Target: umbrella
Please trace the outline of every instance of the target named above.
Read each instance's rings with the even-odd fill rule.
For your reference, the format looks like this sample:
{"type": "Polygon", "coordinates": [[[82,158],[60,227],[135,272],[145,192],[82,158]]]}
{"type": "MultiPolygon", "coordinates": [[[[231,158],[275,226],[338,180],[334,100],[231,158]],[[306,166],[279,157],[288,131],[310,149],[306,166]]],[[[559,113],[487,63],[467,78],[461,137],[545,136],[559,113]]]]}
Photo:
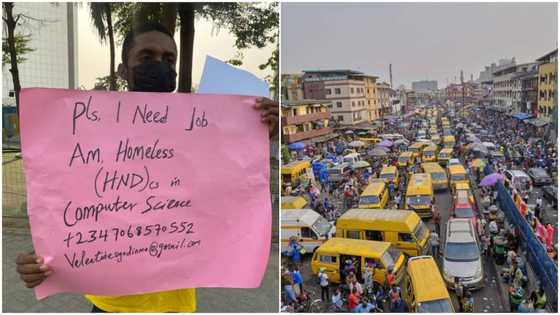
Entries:
{"type": "Polygon", "coordinates": [[[389,148],[383,146],[377,145],[372,149],[376,150],[380,150],[387,153],[391,151],[389,148]]]}
{"type": "Polygon", "coordinates": [[[482,142],[482,145],[488,148],[495,148],[495,144],[491,142],[482,142]]]}
{"type": "Polygon", "coordinates": [[[374,149],[367,152],[367,153],[369,156],[378,157],[383,157],[387,155],[387,153],[385,151],[375,148],[374,149]]]}
{"type": "Polygon", "coordinates": [[[360,160],[362,161],[358,161],[356,162],[351,166],[355,169],[364,168],[370,167],[370,163],[360,160]]]}
{"type": "Polygon", "coordinates": [[[503,180],[504,176],[498,173],[493,173],[489,175],[488,175],[483,178],[479,184],[479,186],[492,186],[498,182],[499,181],[503,180]]]}
{"type": "Polygon", "coordinates": [[[351,130],[349,130],[344,133],[348,135],[354,134],[353,133],[353,131],[351,130]]]}
{"type": "Polygon", "coordinates": [[[393,142],[389,140],[386,139],[382,141],[378,144],[381,146],[387,147],[391,147],[393,144],[393,142]]]}
{"type": "Polygon", "coordinates": [[[362,147],[366,145],[365,144],[363,141],[360,141],[356,140],[358,141],[353,141],[348,144],[348,146],[356,148],[358,147],[362,147]]]}
{"type": "Polygon", "coordinates": [[[302,142],[298,142],[290,144],[289,143],[288,148],[291,150],[301,150],[305,148],[305,144],[302,142]]]}
{"type": "Polygon", "coordinates": [[[397,145],[405,144],[403,145],[409,145],[410,142],[408,140],[404,139],[399,139],[397,140],[392,144],[397,145]]]}

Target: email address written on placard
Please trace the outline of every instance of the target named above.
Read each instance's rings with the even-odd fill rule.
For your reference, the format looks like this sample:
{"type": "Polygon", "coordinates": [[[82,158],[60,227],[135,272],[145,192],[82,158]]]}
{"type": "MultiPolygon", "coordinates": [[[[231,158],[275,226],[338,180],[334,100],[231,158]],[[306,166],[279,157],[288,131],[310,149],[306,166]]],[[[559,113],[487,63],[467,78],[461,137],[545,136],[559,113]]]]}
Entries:
{"type": "Polygon", "coordinates": [[[103,262],[114,261],[118,263],[122,263],[125,257],[148,254],[150,257],[159,258],[166,252],[197,247],[201,245],[201,240],[188,240],[184,238],[173,242],[159,242],[155,241],[146,246],[140,247],[134,247],[131,245],[127,248],[120,250],[107,251],[99,250],[93,255],[89,254],[84,250],[70,254],[64,254],[66,261],[72,269],[77,269],[103,262]]]}
{"type": "Polygon", "coordinates": [[[87,232],[69,232],[64,240],[68,249],[72,245],[78,245],[102,241],[104,242],[111,241],[117,242],[121,240],[129,238],[129,239],[143,237],[157,237],[161,234],[191,234],[195,233],[194,229],[194,223],[186,221],[174,221],[168,224],[135,225],[130,225],[126,228],[112,227],[114,228],[88,230],[87,232]]]}

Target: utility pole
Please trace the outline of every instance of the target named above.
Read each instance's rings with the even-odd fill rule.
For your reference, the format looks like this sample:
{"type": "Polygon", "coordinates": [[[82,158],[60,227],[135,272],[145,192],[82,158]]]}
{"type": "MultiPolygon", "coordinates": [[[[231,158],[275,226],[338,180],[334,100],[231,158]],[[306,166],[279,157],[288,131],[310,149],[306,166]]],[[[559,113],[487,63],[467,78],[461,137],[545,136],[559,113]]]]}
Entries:
{"type": "Polygon", "coordinates": [[[392,64],[389,64],[389,68],[390,82],[390,86],[392,90],[393,87],[392,71],[392,64]]]}
{"type": "Polygon", "coordinates": [[[464,80],[463,71],[462,69],[460,73],[460,77],[462,88],[462,116],[464,120],[465,116],[464,118],[465,99],[465,91],[464,80]]]}

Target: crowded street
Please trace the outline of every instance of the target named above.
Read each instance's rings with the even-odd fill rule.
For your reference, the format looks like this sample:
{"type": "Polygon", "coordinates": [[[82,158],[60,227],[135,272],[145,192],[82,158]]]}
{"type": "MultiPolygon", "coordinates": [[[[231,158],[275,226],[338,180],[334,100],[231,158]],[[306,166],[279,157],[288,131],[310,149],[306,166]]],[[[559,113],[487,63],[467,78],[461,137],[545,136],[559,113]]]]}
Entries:
{"type": "Polygon", "coordinates": [[[532,125],[528,117],[480,104],[460,104],[447,101],[424,104],[403,115],[386,117],[380,122],[358,127],[339,127],[321,141],[292,143],[283,147],[281,228],[282,268],[282,312],[557,312],[557,144],[548,127],[532,125]]]}

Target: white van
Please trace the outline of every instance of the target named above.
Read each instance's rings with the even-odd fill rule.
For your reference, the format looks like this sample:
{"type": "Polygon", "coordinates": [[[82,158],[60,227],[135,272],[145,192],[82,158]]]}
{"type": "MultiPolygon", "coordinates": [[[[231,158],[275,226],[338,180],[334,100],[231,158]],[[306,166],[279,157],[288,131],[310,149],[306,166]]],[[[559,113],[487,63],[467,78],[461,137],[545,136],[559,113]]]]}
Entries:
{"type": "Polygon", "coordinates": [[[281,250],[284,251],[288,249],[289,239],[295,237],[303,247],[307,253],[311,253],[324,242],[334,236],[335,232],[335,226],[318,213],[311,209],[292,209],[288,210],[282,210],[281,219],[281,250]]]}
{"type": "Polygon", "coordinates": [[[357,162],[362,160],[360,154],[358,153],[352,153],[345,155],[343,158],[343,162],[352,165],[357,162]]]}
{"type": "Polygon", "coordinates": [[[342,163],[332,167],[327,170],[328,173],[328,177],[329,181],[334,182],[338,182],[342,181],[345,177],[352,169],[349,163],[342,163]]]}
{"type": "Polygon", "coordinates": [[[522,193],[528,192],[531,181],[530,177],[523,171],[519,170],[506,170],[504,174],[505,180],[505,181],[509,186],[513,185],[514,188],[518,191],[522,193]]]}

